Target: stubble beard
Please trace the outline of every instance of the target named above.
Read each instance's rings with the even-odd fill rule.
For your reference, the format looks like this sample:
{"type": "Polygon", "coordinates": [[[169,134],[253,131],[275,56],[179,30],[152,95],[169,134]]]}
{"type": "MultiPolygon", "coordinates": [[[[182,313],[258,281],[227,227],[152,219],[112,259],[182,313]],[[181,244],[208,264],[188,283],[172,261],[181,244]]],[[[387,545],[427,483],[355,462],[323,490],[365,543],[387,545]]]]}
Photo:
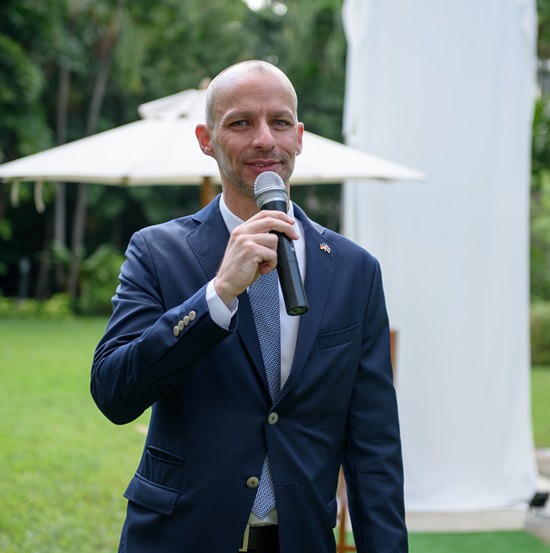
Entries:
{"type": "MultiPolygon", "coordinates": [[[[237,171],[228,163],[226,159],[222,158],[217,160],[220,174],[227,184],[229,186],[239,191],[242,195],[255,200],[254,185],[254,181],[250,182],[246,181],[241,174],[237,171]]],[[[288,189],[287,183],[294,170],[294,162],[289,161],[284,167],[284,172],[280,175],[288,189]]]]}

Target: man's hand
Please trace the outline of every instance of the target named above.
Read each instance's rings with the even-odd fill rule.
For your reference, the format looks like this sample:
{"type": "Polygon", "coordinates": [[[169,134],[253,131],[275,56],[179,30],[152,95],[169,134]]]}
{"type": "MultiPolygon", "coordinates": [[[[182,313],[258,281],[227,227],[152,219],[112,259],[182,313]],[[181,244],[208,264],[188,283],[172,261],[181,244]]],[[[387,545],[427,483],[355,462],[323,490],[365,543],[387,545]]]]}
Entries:
{"type": "Polygon", "coordinates": [[[260,274],[265,274],[276,268],[278,236],[271,231],[285,234],[293,241],[299,237],[293,228],[294,220],[283,212],[265,210],[261,211],[239,226],[232,232],[222,261],[214,282],[215,290],[224,303],[228,304],[241,293],[258,278],[260,274]]]}

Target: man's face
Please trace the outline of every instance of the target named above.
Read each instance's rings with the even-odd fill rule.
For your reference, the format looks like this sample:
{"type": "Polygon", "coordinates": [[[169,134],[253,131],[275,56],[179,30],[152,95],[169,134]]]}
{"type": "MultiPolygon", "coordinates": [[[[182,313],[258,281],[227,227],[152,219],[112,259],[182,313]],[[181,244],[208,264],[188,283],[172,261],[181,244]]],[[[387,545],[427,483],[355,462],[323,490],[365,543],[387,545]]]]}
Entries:
{"type": "Polygon", "coordinates": [[[217,160],[225,194],[237,194],[253,197],[253,187],[256,176],[265,171],[273,171],[279,174],[287,186],[294,168],[295,156],[300,153],[302,144],[303,125],[296,120],[296,108],[294,96],[288,85],[277,76],[269,72],[253,71],[235,79],[231,79],[218,90],[214,107],[215,124],[208,132],[207,148],[202,150],[217,160]]]}

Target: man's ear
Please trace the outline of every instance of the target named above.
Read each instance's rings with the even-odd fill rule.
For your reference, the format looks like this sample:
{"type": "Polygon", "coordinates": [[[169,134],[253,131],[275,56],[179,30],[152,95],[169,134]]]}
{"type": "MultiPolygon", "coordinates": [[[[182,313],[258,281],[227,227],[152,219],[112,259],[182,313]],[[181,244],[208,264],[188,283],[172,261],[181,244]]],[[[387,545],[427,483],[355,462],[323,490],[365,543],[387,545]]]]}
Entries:
{"type": "Polygon", "coordinates": [[[199,145],[203,153],[213,157],[213,152],[211,140],[209,130],[205,124],[198,124],[196,127],[195,132],[199,145]]]}
{"type": "Polygon", "coordinates": [[[302,151],[302,145],[304,128],[304,124],[300,122],[298,124],[298,138],[296,155],[299,155],[302,151]]]}

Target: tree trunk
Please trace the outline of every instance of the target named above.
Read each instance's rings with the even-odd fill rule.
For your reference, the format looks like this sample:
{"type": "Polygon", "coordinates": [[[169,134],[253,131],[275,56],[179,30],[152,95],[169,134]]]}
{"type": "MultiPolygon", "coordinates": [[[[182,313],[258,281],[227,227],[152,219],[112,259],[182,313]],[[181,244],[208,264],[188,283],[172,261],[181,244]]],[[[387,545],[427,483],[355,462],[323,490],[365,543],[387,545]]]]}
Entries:
{"type": "MultiPolygon", "coordinates": [[[[114,47],[118,38],[120,23],[122,2],[119,0],[112,22],[99,46],[99,65],[89,110],[86,131],[86,135],[90,135],[96,130],[101,108],[104,98],[114,47]]],[[[71,299],[74,303],[78,296],[79,275],[81,259],[84,254],[84,243],[86,212],[87,184],[79,183],[77,191],[77,196],[74,216],[71,252],[71,261],[69,271],[68,291],[71,299]]]]}
{"type": "MultiPolygon", "coordinates": [[[[65,62],[61,61],[59,73],[59,86],[57,106],[57,118],[56,125],[57,143],[62,144],[66,142],[67,136],[67,119],[70,85],[70,71],[65,62]]],[[[54,208],[54,234],[53,241],[56,246],[60,248],[66,248],[66,184],[60,181],[57,186],[54,208]]],[[[56,262],[55,273],[56,289],[64,289],[66,284],[66,269],[63,263],[56,262]]]]}

